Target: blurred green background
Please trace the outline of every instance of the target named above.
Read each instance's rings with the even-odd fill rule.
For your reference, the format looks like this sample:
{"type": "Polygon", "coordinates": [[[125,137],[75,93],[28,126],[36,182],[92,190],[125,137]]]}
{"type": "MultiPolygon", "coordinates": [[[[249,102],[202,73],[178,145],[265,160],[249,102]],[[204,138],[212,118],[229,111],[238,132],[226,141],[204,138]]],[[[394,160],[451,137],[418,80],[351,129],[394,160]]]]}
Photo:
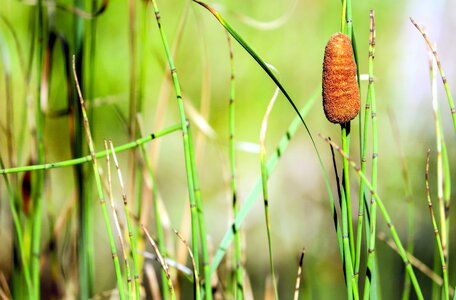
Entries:
{"type": "MultiPolygon", "coordinates": [[[[451,88],[456,84],[456,67],[454,59],[456,20],[452,14],[456,8],[453,1],[385,1],[352,1],[360,74],[367,73],[369,9],[375,9],[377,35],[375,69],[380,144],[379,189],[404,242],[407,234],[405,190],[401,170],[401,151],[408,166],[416,211],[415,256],[432,266],[434,238],[425,199],[424,172],[426,151],[429,147],[435,154],[435,144],[427,52],[423,39],[408,19],[410,15],[425,28],[436,45],[451,88]],[[399,135],[400,145],[395,141],[394,134],[399,135]]],[[[176,52],[176,64],[185,100],[198,111],[204,98],[210,101],[206,120],[217,136],[202,135],[197,144],[198,169],[208,233],[215,249],[230,224],[231,208],[229,193],[228,145],[229,55],[225,31],[206,10],[188,0],[159,1],[163,27],[171,43],[180,42],[176,52]],[[187,5],[190,6],[180,40],[176,35],[187,5]]],[[[270,204],[275,262],[277,266],[280,292],[284,299],[291,299],[300,250],[305,247],[303,295],[306,299],[340,299],[345,292],[343,274],[322,174],[308,136],[302,127],[270,177],[270,204]]],[[[340,30],[341,4],[337,1],[262,0],[258,1],[210,1],[267,63],[274,66],[281,81],[300,107],[320,88],[324,47],[330,36],[340,30]]],[[[129,57],[128,2],[113,0],[97,19],[96,45],[93,64],[85,57],[84,67],[94,72],[94,85],[88,109],[93,112],[93,131],[96,149],[103,150],[103,139],[112,139],[116,146],[131,140],[128,133],[129,57]]],[[[0,0],[0,15],[12,25],[21,48],[20,56],[12,34],[4,21],[0,22],[0,49],[6,58],[0,65],[0,125],[6,128],[5,60],[11,67],[15,119],[13,136],[17,142],[24,127],[25,133],[23,148],[16,151],[16,165],[28,165],[33,147],[29,125],[21,120],[23,109],[30,107],[20,60],[27,58],[32,39],[34,1],[0,0]]],[[[144,2],[137,1],[136,19],[138,59],[137,69],[144,73],[142,122],[146,134],[179,122],[174,92],[170,90],[165,111],[159,111],[164,120],[161,127],[157,127],[158,99],[168,71],[166,61],[151,7],[144,13],[144,2]]],[[[248,54],[234,42],[236,82],[236,141],[258,144],[261,121],[276,87],[248,54]]],[[[170,217],[170,228],[182,228],[184,209],[188,204],[181,134],[175,133],[162,139],[156,172],[160,192],[170,217]]],[[[47,163],[71,158],[68,118],[51,114],[66,108],[68,103],[62,55],[58,45],[54,51],[49,99],[43,106],[45,113],[45,150],[47,163]]],[[[266,276],[269,270],[266,234],[262,201],[258,201],[243,225],[246,267],[256,299],[263,297],[266,276]]],[[[70,168],[47,171],[43,241],[47,241],[53,230],[52,225],[75,198],[74,170],[70,168]]],[[[403,278],[401,259],[387,246],[379,241],[378,256],[383,299],[399,299],[403,278]]],[[[96,293],[110,289],[115,285],[105,229],[101,225],[101,213],[94,197],[96,238],[96,293]]],[[[0,213],[0,269],[7,277],[12,267],[11,249],[13,232],[4,183],[0,181],[1,208],[0,213]]],[[[296,114],[281,94],[270,116],[267,138],[267,151],[271,153],[296,114]]],[[[238,149],[237,155],[239,198],[243,201],[260,174],[259,154],[238,149]]],[[[54,1],[46,1],[47,25],[66,38],[73,50],[73,15],[59,8],[54,1]]],[[[339,144],[339,127],[326,121],[319,99],[306,118],[311,133],[329,135],[339,144]]],[[[444,132],[453,169],[456,161],[455,142],[450,115],[440,79],[438,83],[444,132]]],[[[331,158],[328,146],[317,137],[317,143],[333,182],[331,158]]],[[[352,122],[352,156],[358,158],[358,119],[352,122]]],[[[1,157],[7,157],[7,137],[2,129],[0,148],[1,157]]],[[[63,236],[58,242],[58,253],[63,261],[68,241],[63,236]]],[[[431,163],[431,191],[435,194],[435,158],[431,163]]],[[[123,169],[127,169],[128,153],[118,155],[123,169]]],[[[454,285],[456,268],[450,263],[450,284],[454,285]]],[[[379,231],[388,232],[383,219],[379,217],[379,231]]],[[[423,286],[430,288],[430,280],[419,274],[423,286]]],[[[62,272],[68,271],[72,264],[62,261],[62,272]]],[[[361,92],[364,103],[367,84],[364,80],[361,92]]],[[[116,187],[116,197],[120,204],[120,188],[116,187]]],[[[33,124],[33,113],[28,113],[27,120],[33,124]]],[[[90,21],[85,20],[83,29],[88,30],[90,21]]],[[[32,86],[37,74],[35,69],[31,81],[32,86]]],[[[354,180],[353,188],[357,190],[359,181],[354,180]]],[[[68,0],[57,3],[71,5],[68,0]]],[[[88,85],[88,75],[82,79],[88,85]]]]}

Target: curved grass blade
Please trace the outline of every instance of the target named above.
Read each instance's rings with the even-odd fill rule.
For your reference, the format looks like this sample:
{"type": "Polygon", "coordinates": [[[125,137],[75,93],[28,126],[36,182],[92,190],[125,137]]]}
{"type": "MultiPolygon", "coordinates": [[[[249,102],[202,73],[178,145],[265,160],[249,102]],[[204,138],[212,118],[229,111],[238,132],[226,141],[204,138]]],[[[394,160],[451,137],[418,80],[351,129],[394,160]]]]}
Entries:
{"type": "Polygon", "coordinates": [[[207,4],[198,0],[192,0],[196,3],[202,6],[207,9],[211,13],[230,34],[250,55],[267,74],[273,81],[284,95],[297,114],[300,118],[308,133],[312,141],[318,154],[313,138],[307,125],[299,111],[294,102],[288,93],[274,74],[272,70],[248,44],[223,17],[220,13],[213,8],[207,4]]]}
{"type": "Polygon", "coordinates": [[[331,188],[328,177],[318,150],[315,143],[314,139],[303,117],[288,93],[277,78],[273,73],[271,69],[256,53],[233,28],[217,11],[207,4],[198,0],[192,0],[196,3],[202,6],[208,10],[230,34],[250,55],[254,59],[273,81],[281,91],[287,99],[290,104],[298,116],[305,128],[308,134],[314,149],[318,158],[319,163],[322,170],[324,179],[326,186],[329,199],[332,204],[334,202],[331,188]]]}
{"type": "Polygon", "coordinates": [[[272,243],[270,226],[269,209],[269,203],[268,180],[269,176],[265,159],[266,152],[265,141],[267,129],[268,120],[273,107],[279,93],[279,89],[277,87],[273,96],[270,101],[266,111],[261,125],[260,136],[260,152],[261,174],[262,189],[263,195],[266,226],[267,235],[268,241],[269,261],[271,276],[272,286],[274,291],[275,299],[279,299],[273,259],[272,243]]]}

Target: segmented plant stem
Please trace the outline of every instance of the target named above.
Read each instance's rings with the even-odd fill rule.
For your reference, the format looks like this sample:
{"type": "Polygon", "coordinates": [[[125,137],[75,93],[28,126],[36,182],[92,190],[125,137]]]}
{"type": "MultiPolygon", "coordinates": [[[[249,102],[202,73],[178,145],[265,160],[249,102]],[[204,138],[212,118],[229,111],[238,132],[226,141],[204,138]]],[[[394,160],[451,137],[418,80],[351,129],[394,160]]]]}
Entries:
{"type": "Polygon", "coordinates": [[[370,191],[371,195],[381,212],[390,231],[392,237],[397,247],[406,269],[412,282],[414,288],[417,295],[418,299],[424,299],[420,286],[418,282],[412,266],[407,256],[407,254],[401,242],[398,234],[393,224],[389,214],[384,205],[383,202],[375,190],[373,185],[361,171],[360,167],[354,162],[342,151],[341,147],[336,144],[326,137],[320,135],[326,142],[330,144],[344,157],[348,160],[351,166],[365,184],[370,191]]]}
{"type": "Polygon", "coordinates": [[[112,257],[116,276],[119,295],[120,299],[125,299],[124,289],[120,265],[116,247],[112,230],[110,223],[108,211],[106,206],[106,202],[104,198],[100,175],[98,172],[98,167],[97,160],[95,156],[95,152],[89,124],[86,112],[84,105],[84,100],[81,92],[75,67],[75,58],[73,55],[73,73],[79,98],[83,119],[83,123],[86,134],[87,141],[89,146],[89,150],[92,158],[92,163],[93,171],[96,183],[98,197],[102,210],[104,220],[108,234],[112,257]]]}
{"type": "MultiPolygon", "coordinates": [[[[372,10],[370,15],[371,23],[371,27],[369,53],[369,75],[368,96],[371,107],[372,137],[372,146],[373,150],[372,159],[372,185],[375,190],[377,185],[378,151],[377,120],[376,115],[376,109],[375,92],[373,68],[375,53],[375,18],[372,10]]],[[[374,283],[376,279],[376,257],[375,253],[376,235],[376,210],[377,208],[375,200],[371,195],[370,203],[369,238],[367,261],[367,274],[371,275],[366,277],[365,285],[364,298],[369,299],[373,294],[376,298],[378,291],[374,283]]],[[[364,188],[364,183],[361,184],[364,188]]]]}
{"type": "Polygon", "coordinates": [[[413,24],[418,30],[422,35],[425,41],[432,52],[435,58],[445,90],[453,122],[453,126],[456,133],[456,110],[451,92],[445,75],[439,58],[436,50],[434,46],[431,42],[426,33],[422,28],[422,27],[415,22],[414,19],[410,18],[410,19],[413,24]]]}
{"type": "MultiPolygon", "coordinates": [[[[235,87],[236,89],[235,80],[234,52],[230,36],[227,31],[227,37],[230,62],[230,86],[229,109],[229,155],[231,179],[231,192],[232,200],[233,218],[236,219],[240,209],[240,204],[237,195],[236,170],[235,134],[235,87]]],[[[234,295],[235,299],[242,300],[244,295],[243,290],[243,284],[244,280],[241,249],[241,237],[240,230],[234,226],[233,228],[234,232],[234,238],[235,244],[234,248],[235,258],[234,266],[235,270],[235,280],[234,295]]]]}
{"type": "MultiPolygon", "coordinates": [[[[107,173],[108,187],[108,196],[117,233],[119,240],[121,248],[124,261],[125,268],[124,273],[127,280],[127,295],[128,299],[132,299],[132,282],[130,265],[122,233],[120,226],[119,219],[113,197],[112,188],[112,181],[110,161],[110,156],[108,153],[106,156],[107,173]]],[[[108,141],[106,140],[104,142],[105,150],[107,153],[108,149],[108,141]]]]}
{"type": "Polygon", "coordinates": [[[299,298],[299,293],[301,281],[301,276],[302,272],[303,264],[305,253],[305,249],[303,249],[301,253],[296,279],[295,289],[294,296],[293,300],[298,300],[299,298]]]}
{"type": "Polygon", "coordinates": [[[436,220],[434,213],[430,194],[429,179],[429,167],[430,151],[428,150],[426,162],[425,182],[426,186],[426,193],[429,210],[434,232],[436,241],[436,245],[438,250],[437,254],[440,259],[441,266],[443,278],[443,293],[442,298],[448,300],[449,298],[448,273],[447,275],[447,265],[441,237],[436,220]]]}
{"type": "MultiPolygon", "coordinates": [[[[196,210],[196,201],[194,183],[194,170],[192,170],[192,160],[194,160],[191,149],[190,143],[192,143],[188,135],[187,119],[185,114],[181,91],[177,73],[173,58],[169,49],[168,42],[162,27],[160,13],[156,1],[152,0],[153,7],[162,42],[165,52],[171,74],[174,88],[176,95],[180,117],[184,148],[186,172],[188,185],[188,190],[189,194],[191,211],[192,243],[192,250],[195,257],[198,257],[198,231],[201,224],[198,224],[198,213],[196,210]]],[[[212,299],[210,268],[207,266],[205,269],[205,275],[204,286],[206,299],[212,299]]],[[[207,240],[206,236],[201,236],[200,238],[202,245],[202,250],[207,249],[207,240]]]]}
{"type": "MultiPolygon", "coordinates": [[[[370,35],[369,48],[368,63],[369,75],[369,79],[368,93],[365,105],[364,118],[364,126],[362,131],[363,135],[360,140],[361,166],[361,171],[365,174],[367,159],[367,148],[369,136],[368,132],[371,107],[371,96],[373,84],[373,69],[375,54],[375,23],[373,9],[370,12],[370,35]]],[[[359,190],[358,219],[356,240],[355,263],[355,275],[358,282],[360,268],[361,252],[362,240],[363,224],[365,201],[365,187],[363,182],[361,180],[359,190]]]]}
{"type": "MultiPolygon", "coordinates": [[[[446,149],[446,145],[443,133],[439,108],[438,105],[436,79],[436,62],[431,53],[429,61],[433,111],[436,135],[437,165],[437,193],[439,206],[440,226],[442,234],[437,236],[438,232],[438,227],[434,223],[434,231],[437,230],[436,239],[439,239],[436,246],[438,251],[435,254],[435,270],[438,270],[438,263],[442,264],[442,270],[444,281],[444,295],[441,296],[448,298],[448,278],[445,280],[447,269],[448,250],[447,245],[449,241],[447,222],[450,218],[447,214],[444,191],[447,178],[445,178],[444,162],[445,163],[444,155],[448,160],[447,153],[443,153],[443,149],[446,149]]],[[[428,162],[427,160],[426,184],[427,192],[429,192],[428,181],[428,162]]],[[[435,222],[435,218],[433,214],[433,210],[431,210],[432,215],[431,216],[433,223],[435,222]]],[[[428,202],[430,203],[430,195],[428,195],[428,202]]]]}
{"type": "MultiPolygon", "coordinates": [[[[8,201],[10,208],[14,226],[16,231],[16,237],[19,254],[20,263],[22,268],[22,272],[30,299],[35,299],[34,291],[30,274],[30,271],[26,262],[25,253],[26,249],[24,245],[24,237],[20,220],[15,201],[16,197],[7,176],[3,175],[7,189],[8,193],[8,201]]],[[[3,161],[0,156],[0,165],[4,166],[3,161]]]]}
{"type": "MultiPolygon", "coordinates": [[[[350,248],[350,256],[353,258],[355,257],[354,240],[354,232],[352,219],[351,198],[350,186],[349,171],[349,165],[347,160],[343,158],[343,185],[344,195],[343,200],[345,200],[346,208],[346,213],[348,233],[348,237],[350,248]]],[[[350,122],[341,125],[342,147],[345,153],[349,153],[350,137],[350,122]]],[[[353,263],[353,259],[351,260],[353,263]]]]}
{"type": "MultiPolygon", "coordinates": [[[[194,149],[193,142],[190,142],[190,157],[191,162],[192,166],[192,174],[194,185],[195,201],[198,219],[198,224],[201,246],[202,259],[204,276],[205,277],[204,288],[206,295],[206,299],[212,299],[212,288],[211,283],[212,273],[210,269],[209,260],[209,252],[207,240],[208,236],[207,235],[204,217],[200,190],[198,177],[196,165],[195,153],[194,149]],[[207,295],[208,292],[211,295],[207,295]]],[[[192,141],[193,138],[191,126],[189,124],[188,128],[188,132],[190,141],[192,141]]]]}
{"type": "MultiPolygon", "coordinates": [[[[5,174],[18,173],[30,171],[46,170],[73,166],[89,162],[93,159],[91,155],[87,155],[82,157],[58,162],[18,167],[13,168],[1,169],[0,174],[5,174]]],[[[114,148],[115,152],[119,153],[144,144],[151,141],[164,136],[173,132],[180,130],[181,126],[180,123],[176,125],[172,126],[165,129],[140,138],[136,140],[114,148]]],[[[96,159],[103,158],[107,155],[105,151],[101,151],[94,153],[96,159]]],[[[108,150],[108,153],[111,154],[111,150],[108,150]]]]}
{"type": "Polygon", "coordinates": [[[135,288],[135,296],[137,300],[141,299],[140,296],[140,281],[138,268],[139,268],[137,255],[136,240],[136,230],[133,225],[131,220],[131,216],[130,209],[128,204],[126,191],[124,183],[123,178],[117,158],[115,149],[111,140],[110,139],[109,144],[117,172],[119,182],[122,192],[122,198],[125,212],[127,228],[131,251],[131,254],[133,262],[133,272],[135,288]]]}
{"type": "MultiPolygon", "coordinates": [[[[32,286],[34,290],[33,295],[36,299],[40,299],[40,267],[41,245],[42,210],[42,205],[44,186],[44,171],[39,171],[33,174],[35,175],[33,191],[33,198],[34,204],[33,215],[31,255],[31,274],[32,286]]],[[[41,90],[42,78],[41,78],[43,62],[43,53],[45,34],[43,4],[43,0],[38,0],[36,9],[37,19],[37,40],[37,84],[35,110],[35,124],[37,163],[39,164],[44,162],[44,140],[43,136],[44,122],[44,116],[41,107],[41,90]]]]}

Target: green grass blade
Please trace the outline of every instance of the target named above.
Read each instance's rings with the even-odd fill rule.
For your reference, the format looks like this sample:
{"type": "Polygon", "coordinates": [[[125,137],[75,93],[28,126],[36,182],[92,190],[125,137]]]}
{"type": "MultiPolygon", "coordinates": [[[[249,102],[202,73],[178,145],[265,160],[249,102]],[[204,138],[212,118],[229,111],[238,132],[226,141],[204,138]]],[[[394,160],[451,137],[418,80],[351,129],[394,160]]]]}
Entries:
{"type": "Polygon", "coordinates": [[[269,261],[271,275],[271,279],[275,297],[275,299],[279,299],[277,287],[277,283],[275,273],[274,263],[273,256],[270,219],[269,214],[269,203],[268,180],[269,176],[265,157],[266,153],[265,141],[267,129],[267,124],[269,117],[271,111],[279,93],[279,89],[276,89],[275,93],[270,101],[264,116],[261,127],[260,136],[260,153],[261,175],[262,190],[264,203],[264,208],[266,227],[268,243],[269,261]]]}

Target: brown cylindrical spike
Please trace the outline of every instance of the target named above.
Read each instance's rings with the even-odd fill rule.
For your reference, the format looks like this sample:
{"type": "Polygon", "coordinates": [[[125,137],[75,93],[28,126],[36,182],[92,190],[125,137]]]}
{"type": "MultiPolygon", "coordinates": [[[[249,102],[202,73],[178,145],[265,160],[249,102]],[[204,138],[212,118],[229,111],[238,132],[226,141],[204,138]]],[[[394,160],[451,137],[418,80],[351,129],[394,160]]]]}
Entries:
{"type": "Polygon", "coordinates": [[[335,33],[330,39],[326,46],[324,57],[322,83],[323,89],[322,93],[323,97],[323,105],[325,114],[328,120],[333,123],[343,124],[348,122],[357,116],[360,108],[360,94],[357,79],[357,68],[354,60],[352,47],[350,39],[347,35],[340,33],[335,33]]]}

